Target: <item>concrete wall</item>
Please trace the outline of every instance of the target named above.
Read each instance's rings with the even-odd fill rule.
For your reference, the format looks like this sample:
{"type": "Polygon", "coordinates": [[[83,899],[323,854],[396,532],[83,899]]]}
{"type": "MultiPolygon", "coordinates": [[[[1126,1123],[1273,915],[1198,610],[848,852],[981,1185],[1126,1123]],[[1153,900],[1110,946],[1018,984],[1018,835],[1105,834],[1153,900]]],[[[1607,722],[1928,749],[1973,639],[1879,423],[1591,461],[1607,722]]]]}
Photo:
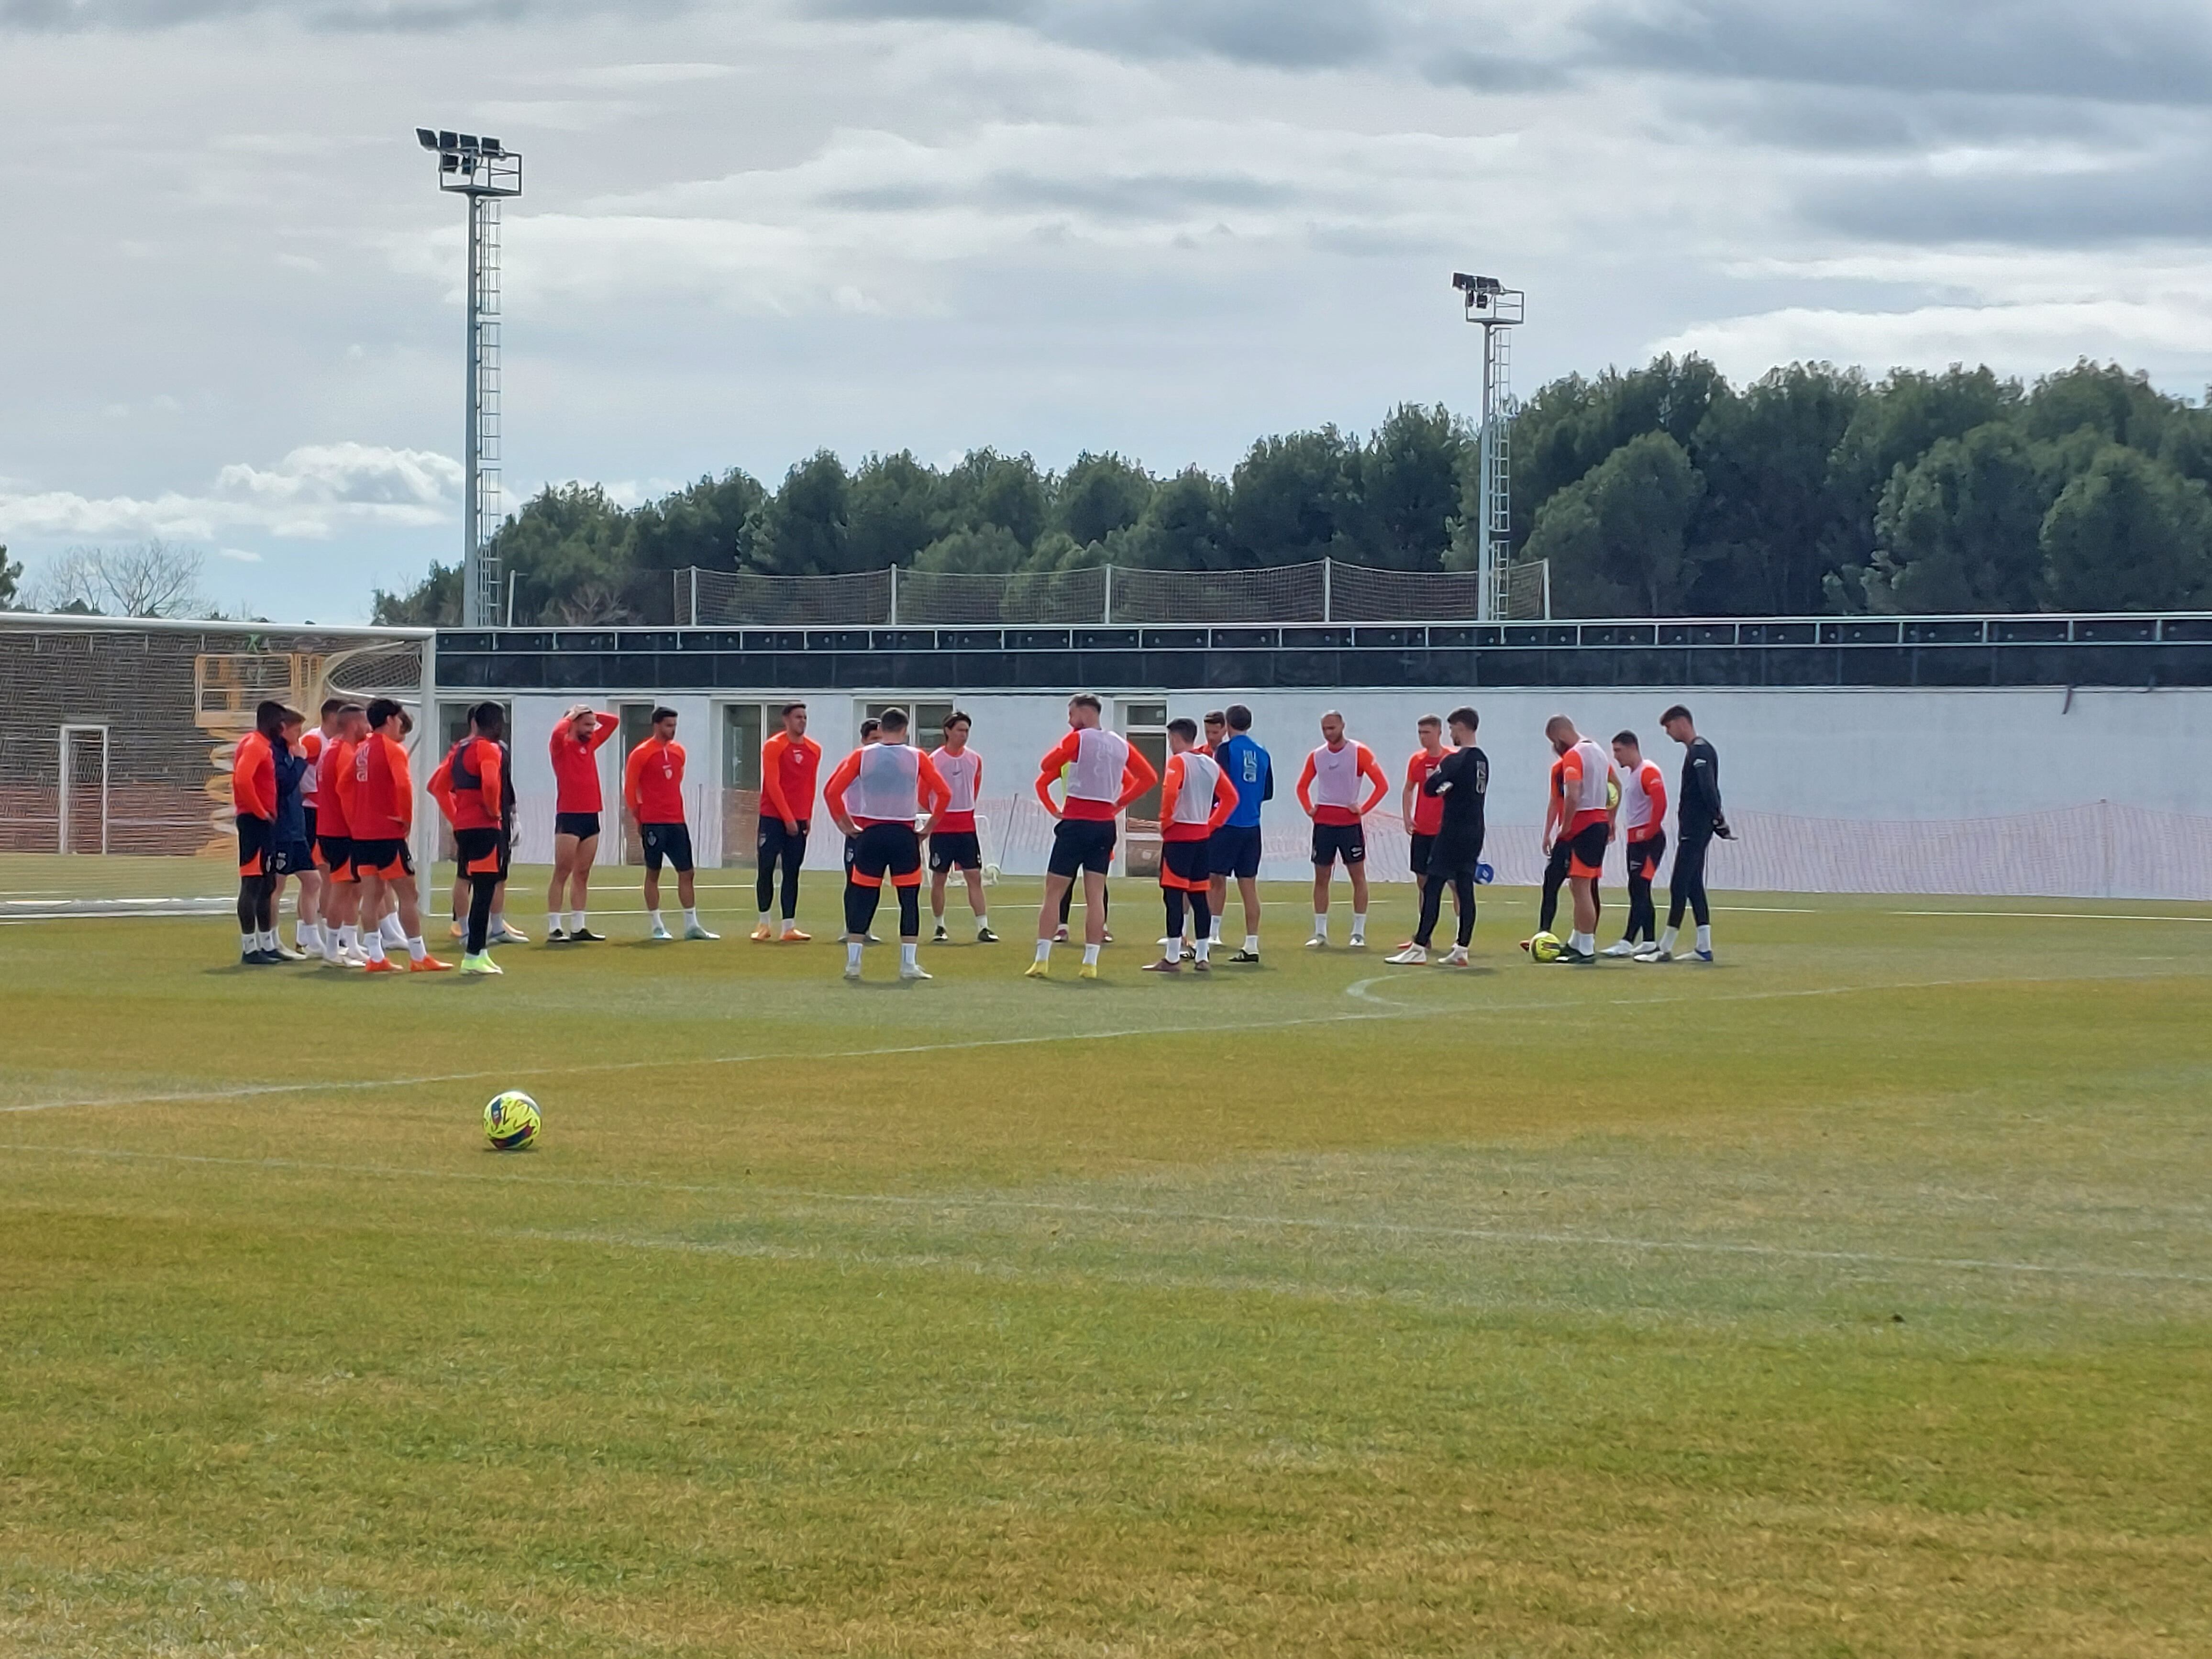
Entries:
{"type": "MultiPolygon", "coordinates": [[[[1705,690],[1686,698],[1721,756],[1723,793],[1741,843],[1716,849],[1715,883],[1781,890],[1880,890],[2212,898],[2212,691],[1913,690],[1705,690]]],[[[1264,812],[1269,878],[1303,876],[1307,825],[1294,800],[1293,782],[1325,709],[1341,709],[1352,735],[1372,746],[1393,781],[1393,796],[1370,825],[1376,877],[1395,880],[1407,874],[1395,799],[1419,715],[1472,701],[1493,767],[1487,855],[1504,882],[1535,879],[1548,750],[1541,729],[1549,714],[1563,712],[1601,740],[1632,728],[1674,781],[1680,751],[1659,732],[1656,717],[1677,694],[1511,690],[1461,697],[1378,690],[1109,696],[1109,720],[1131,696],[1193,717],[1235,700],[1255,709],[1254,733],[1278,763],[1277,796],[1264,812]]],[[[1065,731],[1063,699],[1044,694],[986,694],[957,699],[976,720],[972,744],[986,757],[985,808],[999,861],[1009,874],[1041,870],[1050,828],[1030,792],[1036,760],[1065,731]]],[[[804,696],[831,763],[854,740],[861,704],[890,697],[765,688],[756,693],[669,695],[690,758],[695,836],[703,862],[723,861],[722,704],[804,696]]],[[[545,737],[570,696],[518,694],[513,700],[521,814],[520,857],[536,861],[550,854],[552,798],[545,737]]],[[[618,739],[605,754],[610,812],[617,794],[618,739]]],[[[731,845],[729,862],[750,862],[750,845],[731,845]]],[[[655,698],[647,690],[601,704],[655,698]]]]}

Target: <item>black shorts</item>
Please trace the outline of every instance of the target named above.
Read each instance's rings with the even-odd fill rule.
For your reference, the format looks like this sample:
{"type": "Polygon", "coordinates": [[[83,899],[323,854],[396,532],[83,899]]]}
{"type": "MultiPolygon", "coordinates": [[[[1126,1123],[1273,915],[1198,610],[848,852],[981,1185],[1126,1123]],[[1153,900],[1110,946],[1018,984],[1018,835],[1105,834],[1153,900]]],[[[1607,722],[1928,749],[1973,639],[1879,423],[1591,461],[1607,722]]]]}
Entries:
{"type": "Polygon", "coordinates": [[[465,877],[492,873],[502,881],[507,878],[511,854],[511,839],[502,829],[485,827],[454,830],[456,860],[459,873],[465,877]]]}
{"type": "Polygon", "coordinates": [[[1062,818],[1057,823],[1047,870],[1051,875],[1072,878],[1080,872],[1094,872],[1103,875],[1109,872],[1117,837],[1117,826],[1114,820],[1062,818]]]}
{"type": "Polygon", "coordinates": [[[665,860],[680,874],[691,873],[694,868],[693,849],[687,825],[682,823],[645,823],[639,826],[646,871],[657,876],[665,860]]]}
{"type": "Polygon", "coordinates": [[[238,866],[241,876],[258,876],[269,873],[268,859],[273,849],[273,820],[239,813],[235,818],[238,848],[238,866]]]}
{"type": "Polygon", "coordinates": [[[1655,878],[1667,847],[1666,836],[1662,830],[1646,838],[1631,840],[1627,844],[1626,852],[1627,872],[1631,877],[1649,880],[1655,878]]]}
{"type": "Polygon", "coordinates": [[[350,842],[351,863],[356,874],[374,874],[388,878],[413,873],[411,853],[405,840],[398,838],[370,840],[356,840],[350,842]]]}
{"type": "Polygon", "coordinates": [[[801,819],[796,834],[787,830],[782,821],[771,814],[759,819],[757,840],[757,854],[759,868],[770,868],[780,857],[787,861],[789,867],[796,868],[802,865],[811,825],[810,821],[801,819]]]}
{"type": "Polygon", "coordinates": [[[311,848],[317,842],[317,810],[311,799],[303,804],[303,818],[304,822],[303,838],[311,848]]]}
{"type": "Polygon", "coordinates": [[[596,811],[557,811],[555,819],[556,836],[571,836],[580,841],[597,837],[601,832],[601,815],[596,811]]]}
{"type": "Polygon", "coordinates": [[[315,869],[312,845],[306,840],[293,839],[276,842],[267,854],[264,872],[273,875],[297,875],[315,869]]]}
{"type": "Polygon", "coordinates": [[[873,823],[864,825],[854,845],[854,857],[849,879],[861,886],[881,885],[887,876],[894,887],[917,886],[921,878],[921,858],[919,836],[910,823],[873,823]]]}
{"type": "Polygon", "coordinates": [[[1326,824],[1316,822],[1312,825],[1312,861],[1317,868],[1330,868],[1340,856],[1347,868],[1364,863],[1366,854],[1363,824],[1326,824]]]}
{"type": "Polygon", "coordinates": [[[1210,873],[1210,839],[1163,842],[1160,884],[1164,888],[1191,891],[1203,891],[1208,887],[1210,873]]]}
{"type": "Polygon", "coordinates": [[[1212,876],[1241,879],[1256,878],[1262,852],[1262,836],[1259,825],[1225,824],[1214,831],[1207,842],[1209,870],[1212,876]]]}
{"type": "Polygon", "coordinates": [[[982,864],[978,831],[969,830],[934,830],[929,837],[928,866],[933,872],[966,871],[981,870],[982,864]]]}
{"type": "Polygon", "coordinates": [[[1440,836],[1431,838],[1425,868],[1425,878],[1447,882],[1462,878],[1472,881],[1478,880],[1483,842],[1480,836],[1464,841],[1457,841],[1440,836]]]}
{"type": "Polygon", "coordinates": [[[1434,835],[1416,831],[1410,835],[1409,861],[1412,872],[1417,878],[1425,877],[1437,838],[1434,835]]]}
{"type": "Polygon", "coordinates": [[[353,881],[356,878],[352,865],[351,841],[347,836],[323,834],[315,838],[317,862],[334,881],[353,881]]]}
{"type": "Polygon", "coordinates": [[[1602,820],[1587,825],[1568,840],[1571,877],[1594,879],[1601,877],[1605,852],[1609,838],[1609,826],[1602,820]]]}

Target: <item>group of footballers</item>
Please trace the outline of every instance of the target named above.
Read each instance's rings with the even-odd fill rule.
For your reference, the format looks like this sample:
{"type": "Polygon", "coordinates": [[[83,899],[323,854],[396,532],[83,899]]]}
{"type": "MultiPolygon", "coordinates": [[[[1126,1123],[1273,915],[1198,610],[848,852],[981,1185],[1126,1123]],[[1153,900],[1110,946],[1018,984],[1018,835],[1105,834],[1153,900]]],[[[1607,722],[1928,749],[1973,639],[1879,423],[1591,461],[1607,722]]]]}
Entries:
{"type": "MultiPolygon", "coordinates": [[[[300,711],[266,701],[234,758],[242,961],[252,965],[311,959],[382,972],[447,970],[424,944],[410,846],[414,796],[404,744],[412,720],[397,702],[331,700],[311,732],[300,711]],[[285,878],[299,880],[297,950],[283,945],[274,922],[285,878]]],[[[1274,796],[1273,758],[1251,736],[1252,712],[1243,704],[1169,722],[1164,769],[1102,722],[1102,700],[1086,693],[1068,702],[1068,734],[1040,760],[1033,789],[1055,825],[1029,976],[1048,978],[1079,890],[1085,904],[1079,978],[1096,979],[1108,931],[1107,884],[1122,813],[1158,785],[1165,933],[1150,973],[1211,972],[1234,881],[1245,927],[1233,964],[1260,962],[1261,805],[1274,796]]],[[[863,723],[860,744],[823,780],[823,750],[794,701],[762,750],[755,941],[805,942],[795,916],[817,797],[844,839],[846,977],[858,979],[886,882],[897,902],[900,979],[929,980],[920,962],[920,888],[928,869],[934,943],[945,943],[949,878],[963,875],[978,942],[993,943],[976,818],[984,769],[968,714],[953,711],[933,751],[915,745],[908,713],[893,708],[863,723]]],[[[1695,914],[1695,959],[1713,961],[1703,867],[1711,839],[1728,836],[1713,748],[1680,704],[1661,715],[1662,728],[1684,748],[1667,929],[1658,932],[1651,884],[1667,848],[1665,779],[1629,731],[1605,748],[1554,715],[1543,847],[1547,858],[1537,938],[1549,936],[1565,886],[1573,925],[1555,959],[1577,966],[1605,957],[1671,962],[1686,908],[1695,914]],[[1629,895],[1626,933],[1601,952],[1599,883],[1607,846],[1625,836],[1629,895]]],[[[1474,708],[1421,717],[1398,800],[1421,902],[1417,928],[1388,961],[1428,963],[1447,890],[1456,908],[1456,939],[1435,965],[1469,966],[1490,775],[1474,708]]],[[[451,827],[456,857],[453,933],[464,941],[463,973],[499,975],[491,945],[528,941],[503,915],[516,805],[502,708],[483,702],[426,786],[451,827]]],[[[1294,787],[1311,828],[1313,949],[1328,949],[1334,867],[1344,865],[1351,890],[1350,947],[1365,948],[1369,904],[1364,823],[1390,791],[1375,754],[1329,712],[1294,787]]],[[[597,753],[620,726],[615,715],[581,703],[566,711],[549,739],[556,792],[548,945],[597,942],[586,914],[603,811],[597,753]]],[[[638,829],[651,939],[675,939],[660,910],[661,869],[675,868],[684,939],[716,939],[699,918],[677,712],[659,707],[623,765],[623,799],[638,829]]]]}

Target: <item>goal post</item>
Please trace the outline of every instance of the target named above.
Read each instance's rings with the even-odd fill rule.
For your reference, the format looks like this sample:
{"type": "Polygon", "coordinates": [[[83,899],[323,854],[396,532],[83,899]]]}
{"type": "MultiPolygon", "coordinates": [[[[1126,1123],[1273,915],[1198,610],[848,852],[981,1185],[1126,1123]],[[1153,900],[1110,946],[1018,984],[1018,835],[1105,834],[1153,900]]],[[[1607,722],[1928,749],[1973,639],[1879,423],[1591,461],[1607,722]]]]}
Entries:
{"type": "Polygon", "coordinates": [[[437,761],[433,629],[141,619],[0,612],[0,691],[11,716],[0,739],[0,853],[68,859],[77,884],[126,889],[141,858],[203,860],[173,866],[173,873],[193,886],[228,870],[236,842],[229,771],[237,741],[252,728],[255,706],[270,697],[300,708],[312,726],[325,697],[394,698],[415,718],[409,749],[417,795],[415,810],[417,863],[435,846],[436,811],[423,786],[437,761]],[[109,874],[87,865],[106,854],[109,874]]]}

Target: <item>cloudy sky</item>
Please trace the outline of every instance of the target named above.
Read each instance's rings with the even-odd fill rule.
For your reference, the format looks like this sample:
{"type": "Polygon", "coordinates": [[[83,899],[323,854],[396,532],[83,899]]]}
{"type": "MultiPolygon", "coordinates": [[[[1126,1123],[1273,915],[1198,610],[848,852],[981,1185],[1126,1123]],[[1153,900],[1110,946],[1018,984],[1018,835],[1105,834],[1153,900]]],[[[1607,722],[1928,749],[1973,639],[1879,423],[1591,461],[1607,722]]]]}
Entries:
{"type": "Polygon", "coordinates": [[[461,213],[410,137],[416,124],[495,133],[527,155],[528,191],[505,221],[507,501],[551,479],[594,478],[630,498],[737,464],[771,482],[804,453],[907,447],[935,460],[986,442],[1060,465],[1085,447],[1225,469],[1255,434],[1332,421],[1364,428],[1404,398],[1471,405],[1477,355],[1447,282],[1455,267],[1494,272],[1530,291],[1517,381],[1695,349],[1741,376],[1796,356],[1885,366],[1983,360],[2027,374],[2087,356],[2119,360],[2193,395],[2212,377],[2212,9],[2177,1],[1562,0],[1550,6],[1380,0],[1,0],[0,537],[33,568],[64,548],[163,536],[205,550],[210,597],[278,617],[361,618],[374,585],[402,586],[459,547],[461,213]]]}

